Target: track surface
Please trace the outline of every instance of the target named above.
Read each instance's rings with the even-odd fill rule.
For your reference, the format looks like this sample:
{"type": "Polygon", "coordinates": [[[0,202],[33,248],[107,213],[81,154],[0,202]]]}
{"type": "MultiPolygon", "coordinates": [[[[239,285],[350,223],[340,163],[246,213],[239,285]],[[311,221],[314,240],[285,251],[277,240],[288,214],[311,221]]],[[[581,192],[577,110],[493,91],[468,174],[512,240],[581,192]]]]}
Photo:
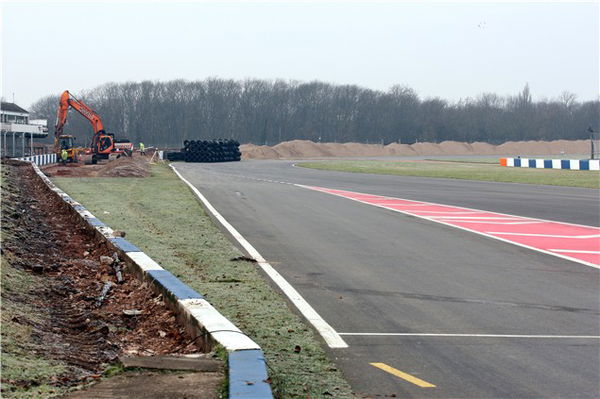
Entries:
{"type": "Polygon", "coordinates": [[[482,398],[599,397],[599,270],[594,268],[407,215],[283,183],[293,183],[410,199],[586,225],[599,226],[598,190],[391,176],[380,176],[318,171],[292,167],[291,162],[258,161],[223,164],[176,164],[177,169],[208,198],[223,216],[264,256],[345,339],[350,348],[330,350],[357,393],[370,396],[395,394],[401,397],[482,398]]]}
{"type": "Polygon", "coordinates": [[[419,201],[413,201],[399,198],[316,187],[297,185],[301,187],[322,192],[359,202],[398,212],[454,227],[549,254],[594,267],[600,267],[600,228],[537,219],[460,207],[455,207],[419,201]]]}

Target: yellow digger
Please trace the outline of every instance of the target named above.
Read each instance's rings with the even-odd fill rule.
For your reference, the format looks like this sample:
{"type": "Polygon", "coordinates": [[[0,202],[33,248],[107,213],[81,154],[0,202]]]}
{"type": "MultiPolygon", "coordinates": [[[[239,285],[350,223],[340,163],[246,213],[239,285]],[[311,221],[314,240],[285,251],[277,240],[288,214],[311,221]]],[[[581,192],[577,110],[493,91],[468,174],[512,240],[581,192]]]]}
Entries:
{"type": "Polygon", "coordinates": [[[79,153],[84,151],[84,148],[75,147],[74,142],[77,139],[71,135],[62,135],[55,137],[54,145],[57,155],[60,159],[60,153],[64,148],[68,153],[67,162],[77,163],[79,160],[79,153]]]}

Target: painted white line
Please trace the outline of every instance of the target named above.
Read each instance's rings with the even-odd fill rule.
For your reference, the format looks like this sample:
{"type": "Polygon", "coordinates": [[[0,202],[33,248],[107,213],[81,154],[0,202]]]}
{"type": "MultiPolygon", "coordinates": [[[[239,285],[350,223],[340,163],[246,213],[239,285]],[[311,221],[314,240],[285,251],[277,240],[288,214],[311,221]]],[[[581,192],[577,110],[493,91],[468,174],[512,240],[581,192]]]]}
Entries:
{"type": "Polygon", "coordinates": [[[596,340],[600,339],[600,336],[588,335],[529,335],[507,334],[454,334],[432,333],[342,333],[339,335],[348,336],[388,336],[411,337],[462,337],[485,338],[521,338],[544,339],[592,339],[596,340]]]}
{"type": "Polygon", "coordinates": [[[285,280],[262,256],[216,209],[212,205],[199,191],[195,186],[194,186],[179,173],[173,165],[170,166],[181,180],[187,184],[194,193],[214,216],[242,246],[248,253],[252,257],[257,260],[258,264],[263,270],[279,287],[287,296],[303,315],[315,328],[321,335],[330,348],[347,348],[348,346],[338,333],[326,322],[298,292],[294,287],[285,280]]]}
{"type": "Polygon", "coordinates": [[[565,235],[550,235],[544,234],[522,233],[500,232],[488,232],[486,233],[491,234],[508,235],[521,236],[544,237],[551,238],[574,238],[579,239],[596,238],[600,238],[600,234],[590,235],[571,236],[565,235]]]}
{"type": "Polygon", "coordinates": [[[482,217],[456,216],[430,216],[430,218],[435,219],[454,219],[463,220],[461,219],[470,220],[518,220],[523,221],[524,219],[520,217],[482,217]]]}
{"type": "Polygon", "coordinates": [[[429,206],[429,204],[425,204],[415,203],[416,204],[395,203],[387,204],[383,203],[375,204],[376,203],[371,203],[360,200],[354,199],[359,202],[371,205],[391,206],[413,207],[428,206],[429,206]]]}
{"type": "MultiPolygon", "coordinates": [[[[296,184],[294,186],[339,197],[349,200],[393,211],[418,218],[430,221],[469,232],[528,249],[557,257],[585,265],[596,269],[600,269],[599,265],[576,258],[560,254],[556,252],[542,249],[519,243],[486,233],[469,229],[464,227],[438,220],[425,216],[412,213],[408,211],[395,209],[367,202],[345,196],[341,194],[324,191],[304,185],[296,184]]],[[[528,224],[544,222],[559,223],[566,225],[589,228],[594,226],[588,226],[569,223],[551,221],[542,219],[531,219],[531,221],[517,222],[493,222],[471,221],[463,221],[459,223],[475,223],[498,224],[528,224]]],[[[491,212],[462,207],[455,207],[459,209],[472,210],[483,212],[491,212]]],[[[493,212],[499,215],[520,217],[518,216],[493,212]]],[[[448,206],[442,204],[432,203],[424,203],[444,206],[448,206]]],[[[352,191],[344,191],[349,193],[360,194],[352,191]]]]}
{"type": "Polygon", "coordinates": [[[537,224],[544,223],[546,222],[538,221],[534,221],[514,222],[496,222],[478,221],[480,220],[472,221],[466,220],[457,221],[460,223],[479,223],[479,224],[483,223],[487,224],[508,225],[518,225],[533,224],[537,224]]]}
{"type": "MultiPolygon", "coordinates": [[[[428,213],[429,214],[439,214],[450,215],[450,214],[454,215],[471,214],[476,214],[480,212],[466,211],[453,212],[451,211],[426,211],[416,210],[413,212],[417,212],[420,214],[428,213]]],[[[382,205],[387,205],[385,204],[379,204],[382,205]]]]}
{"type": "Polygon", "coordinates": [[[558,249],[548,249],[551,251],[562,253],[573,253],[592,254],[600,254],[600,251],[594,251],[578,250],[558,249]]]}

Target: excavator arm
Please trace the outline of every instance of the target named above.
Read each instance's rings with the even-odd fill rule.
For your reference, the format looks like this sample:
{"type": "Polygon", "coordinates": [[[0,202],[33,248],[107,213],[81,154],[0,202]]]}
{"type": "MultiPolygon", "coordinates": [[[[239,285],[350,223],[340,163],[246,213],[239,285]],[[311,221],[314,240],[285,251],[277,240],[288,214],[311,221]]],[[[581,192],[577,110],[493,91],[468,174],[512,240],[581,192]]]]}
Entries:
{"type": "Polygon", "coordinates": [[[104,133],[104,128],[101,119],[98,114],[94,112],[91,108],[82,101],[76,98],[67,90],[62,93],[60,98],[55,129],[55,137],[63,133],[64,125],[66,124],[67,116],[69,108],[73,108],[88,120],[92,125],[95,135],[98,134],[104,133]]]}

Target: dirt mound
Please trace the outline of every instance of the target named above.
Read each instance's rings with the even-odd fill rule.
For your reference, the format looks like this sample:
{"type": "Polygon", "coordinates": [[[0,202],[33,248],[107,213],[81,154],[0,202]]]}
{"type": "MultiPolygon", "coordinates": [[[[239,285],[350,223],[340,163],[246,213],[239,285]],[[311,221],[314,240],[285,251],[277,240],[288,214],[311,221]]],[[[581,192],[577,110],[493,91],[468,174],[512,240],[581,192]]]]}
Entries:
{"type": "Polygon", "coordinates": [[[410,145],[393,143],[386,146],[374,144],[350,143],[316,143],[305,140],[295,140],[280,143],[272,147],[247,144],[240,146],[243,159],[294,159],[334,157],[368,157],[391,156],[464,155],[501,155],[512,156],[578,154],[586,154],[589,150],[589,140],[559,140],[547,142],[543,141],[533,141],[507,142],[497,146],[488,143],[480,142],[468,143],[452,141],[446,141],[439,143],[417,143],[410,145]]]}
{"type": "Polygon", "coordinates": [[[488,143],[482,142],[475,142],[470,144],[473,154],[484,155],[492,155],[496,154],[496,146],[493,145],[488,143]]]}
{"type": "Polygon", "coordinates": [[[410,145],[404,144],[393,143],[386,146],[386,148],[389,153],[389,155],[396,156],[414,156],[418,155],[416,151],[410,145]]]}
{"type": "Polygon", "coordinates": [[[451,141],[445,141],[439,144],[439,149],[446,154],[451,154],[462,155],[473,154],[473,149],[470,144],[461,142],[451,141]]]}
{"type": "Polygon", "coordinates": [[[149,176],[148,165],[148,158],[139,156],[141,157],[129,158],[120,158],[114,161],[112,161],[103,166],[98,172],[97,177],[145,177],[149,176]]]}
{"type": "Polygon", "coordinates": [[[279,154],[272,148],[268,146],[259,146],[251,144],[240,145],[240,150],[242,153],[242,159],[277,159],[281,158],[279,154]]]}
{"type": "Polygon", "coordinates": [[[136,156],[134,157],[123,157],[113,161],[102,161],[96,165],[85,165],[81,163],[63,165],[57,164],[45,167],[43,172],[50,176],[79,177],[134,177],[141,178],[149,176],[149,169],[148,165],[149,157],[136,156]]]}

